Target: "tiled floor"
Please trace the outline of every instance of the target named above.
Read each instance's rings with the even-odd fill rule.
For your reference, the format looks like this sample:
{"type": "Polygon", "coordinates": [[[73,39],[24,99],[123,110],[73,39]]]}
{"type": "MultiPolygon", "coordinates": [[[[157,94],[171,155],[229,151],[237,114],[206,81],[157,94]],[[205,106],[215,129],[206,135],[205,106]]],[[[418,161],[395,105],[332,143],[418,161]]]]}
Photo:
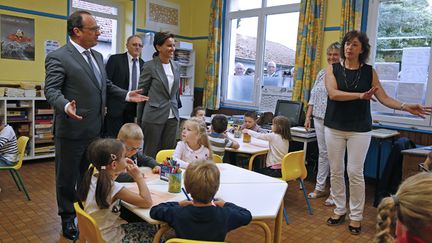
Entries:
{"type": "MultiPolygon", "coordinates": [[[[28,191],[32,200],[28,202],[23,193],[18,191],[9,173],[5,171],[0,171],[0,186],[2,190],[0,194],[0,242],[55,242],[59,239],[60,225],[60,220],[57,214],[55,195],[54,172],[54,163],[50,161],[26,162],[20,171],[28,191]]],[[[298,190],[298,183],[292,182],[285,197],[285,204],[290,220],[290,225],[283,224],[282,242],[366,242],[371,240],[375,231],[374,224],[377,210],[372,206],[374,185],[369,183],[366,187],[366,202],[363,225],[363,232],[358,236],[350,235],[347,229],[348,222],[341,226],[330,227],[325,224],[326,219],[332,214],[332,208],[323,206],[324,198],[311,200],[314,214],[309,216],[302,192],[298,190]]],[[[230,242],[264,242],[263,232],[255,226],[250,225],[231,232],[226,239],[230,242]]],[[[306,182],[306,186],[309,192],[313,187],[313,182],[306,182]]],[[[274,226],[274,221],[266,220],[272,230],[274,226]]]]}

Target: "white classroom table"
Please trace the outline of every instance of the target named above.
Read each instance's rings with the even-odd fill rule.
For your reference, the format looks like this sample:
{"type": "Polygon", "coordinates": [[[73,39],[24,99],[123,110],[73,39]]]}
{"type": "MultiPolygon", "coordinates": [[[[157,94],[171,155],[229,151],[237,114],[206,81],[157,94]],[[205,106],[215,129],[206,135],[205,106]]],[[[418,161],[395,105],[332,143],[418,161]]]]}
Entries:
{"type": "MultiPolygon", "coordinates": [[[[251,213],[253,221],[259,221],[265,219],[275,219],[275,226],[273,236],[273,242],[277,243],[281,243],[283,200],[288,184],[284,181],[269,177],[264,175],[260,175],[254,172],[241,168],[227,164],[216,164],[220,168],[221,176],[221,181],[219,189],[215,197],[248,209],[251,213]]],[[[172,197],[167,201],[181,201],[187,199],[183,193],[168,193],[168,183],[164,181],[154,179],[153,176],[147,183],[151,193],[155,193],[162,192],[170,195],[172,197]]],[[[143,219],[147,222],[153,224],[162,224],[164,223],[153,219],[149,216],[150,210],[141,208],[122,202],[124,206],[143,219]]],[[[134,183],[121,183],[128,187],[137,185],[134,183]]],[[[160,241],[155,237],[154,242],[160,241]]]]}
{"type": "Polygon", "coordinates": [[[256,157],[260,155],[264,155],[268,153],[269,149],[269,145],[268,141],[263,140],[255,138],[251,136],[251,142],[249,143],[244,143],[243,140],[243,133],[240,138],[235,138],[233,133],[228,132],[226,133],[229,138],[234,140],[239,143],[240,148],[236,149],[230,148],[225,148],[225,152],[226,151],[249,154],[251,155],[248,166],[249,170],[252,170],[253,162],[255,158],[256,157]]]}

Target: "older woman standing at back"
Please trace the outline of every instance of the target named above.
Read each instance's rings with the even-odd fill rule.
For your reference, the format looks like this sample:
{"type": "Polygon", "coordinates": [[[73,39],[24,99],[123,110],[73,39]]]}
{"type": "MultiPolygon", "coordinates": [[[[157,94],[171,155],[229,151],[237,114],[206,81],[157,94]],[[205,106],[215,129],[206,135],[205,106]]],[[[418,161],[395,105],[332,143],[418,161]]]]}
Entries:
{"type": "MultiPolygon", "coordinates": [[[[318,169],[315,190],[307,195],[310,198],[317,198],[325,196],[325,187],[327,178],[330,170],[324,134],[324,120],[327,104],[327,96],[328,96],[324,80],[326,72],[326,69],[322,69],[318,74],[311,92],[311,96],[308,104],[308,108],[304,125],[307,130],[311,127],[311,117],[313,117],[314,125],[316,133],[319,152],[318,163],[318,169]]],[[[327,61],[329,65],[340,62],[340,49],[341,47],[339,42],[333,42],[327,49],[327,61]]],[[[325,206],[330,206],[335,205],[330,195],[325,202],[325,206]]]]}
{"type": "Polygon", "coordinates": [[[375,71],[370,65],[366,64],[370,50],[369,40],[365,33],[350,31],[343,37],[341,55],[343,62],[328,66],[326,73],[325,82],[329,97],[324,121],[325,129],[325,137],[330,164],[331,178],[331,195],[335,203],[334,215],[326,221],[329,226],[339,225],[343,223],[347,212],[346,205],[346,197],[344,175],[344,157],[346,148],[348,153],[347,166],[347,171],[349,179],[349,185],[350,197],[349,201],[350,211],[350,223],[348,229],[351,234],[359,234],[361,230],[361,225],[365,200],[364,165],[364,161],[367,153],[371,138],[372,121],[370,107],[370,101],[374,94],[382,104],[392,109],[402,110],[421,117],[430,113],[432,107],[424,107],[418,104],[412,104],[402,103],[388,96],[382,87],[375,71]]]}
{"type": "Polygon", "coordinates": [[[174,55],[175,47],[174,35],[168,32],[159,32],[155,34],[153,45],[156,51],[153,55],[153,59],[144,64],[139,83],[139,89],[143,89],[143,94],[147,95],[149,99],[145,104],[139,103],[137,110],[138,124],[141,124],[144,135],[144,153],[149,156],[155,157],[157,152],[162,149],[171,149],[175,148],[176,142],[175,140],[178,127],[179,115],[179,80],[180,78],[178,64],[172,60],[174,55]]]}

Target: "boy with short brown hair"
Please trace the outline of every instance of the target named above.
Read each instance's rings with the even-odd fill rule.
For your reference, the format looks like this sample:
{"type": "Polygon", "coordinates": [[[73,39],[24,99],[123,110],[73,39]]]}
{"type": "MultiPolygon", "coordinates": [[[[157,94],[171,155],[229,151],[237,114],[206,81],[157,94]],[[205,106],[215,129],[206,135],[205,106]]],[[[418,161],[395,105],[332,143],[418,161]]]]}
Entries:
{"type": "Polygon", "coordinates": [[[220,176],[220,172],[214,162],[202,160],[191,163],[188,167],[185,173],[184,182],[186,189],[191,195],[193,200],[189,201],[161,203],[151,209],[150,214],[152,218],[166,222],[175,230],[176,237],[194,240],[219,241],[224,241],[225,237],[228,232],[241,226],[248,225],[252,218],[251,213],[246,209],[238,206],[232,203],[221,201],[223,200],[213,201],[214,196],[219,188],[220,176]]]}

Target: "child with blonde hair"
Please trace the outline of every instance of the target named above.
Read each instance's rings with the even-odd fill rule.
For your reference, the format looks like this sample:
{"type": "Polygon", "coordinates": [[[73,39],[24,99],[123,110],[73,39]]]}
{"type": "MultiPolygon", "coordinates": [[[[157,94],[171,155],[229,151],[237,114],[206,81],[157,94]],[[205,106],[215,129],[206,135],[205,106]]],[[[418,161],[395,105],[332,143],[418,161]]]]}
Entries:
{"type": "Polygon", "coordinates": [[[184,123],[183,128],[181,135],[182,140],[178,142],[174,152],[173,157],[181,162],[181,167],[187,167],[188,163],[194,162],[194,161],[202,159],[212,159],[211,147],[207,134],[205,123],[201,119],[197,118],[191,118],[184,123]]]}
{"type": "Polygon", "coordinates": [[[137,223],[128,223],[120,218],[120,200],[142,208],[150,208],[152,205],[151,195],[140,170],[126,155],[125,147],[120,140],[113,139],[98,139],[89,146],[89,159],[93,165],[89,168],[84,177],[78,190],[78,196],[84,207],[84,211],[88,213],[96,222],[99,227],[103,239],[107,242],[151,242],[156,231],[154,226],[143,222],[137,223]],[[115,182],[116,177],[125,170],[127,171],[138,185],[139,193],[136,193],[115,182]]]}
{"type": "Polygon", "coordinates": [[[192,197],[192,201],[170,202],[160,204],[153,207],[149,213],[152,218],[166,222],[175,230],[176,237],[194,240],[219,241],[224,241],[228,232],[242,226],[249,224],[252,218],[250,212],[246,209],[222,200],[212,201],[219,188],[220,180],[220,174],[219,170],[213,161],[207,161],[201,160],[190,164],[185,173],[184,182],[186,190],[192,197]]]}
{"type": "Polygon", "coordinates": [[[272,122],[272,132],[264,134],[256,132],[252,130],[247,129],[243,129],[243,133],[247,133],[253,137],[264,140],[269,141],[269,151],[267,155],[266,162],[266,167],[264,168],[257,169],[257,172],[270,176],[278,178],[282,176],[281,171],[281,163],[284,156],[288,153],[289,147],[289,140],[291,140],[290,125],[288,118],[281,116],[276,116],[272,122]]]}
{"type": "Polygon", "coordinates": [[[381,243],[393,242],[404,243],[432,243],[432,173],[423,172],[406,179],[401,185],[398,191],[393,196],[384,198],[378,206],[378,212],[376,228],[377,230],[374,241],[381,243]]]}
{"type": "MultiPolygon", "coordinates": [[[[143,141],[144,137],[141,127],[134,123],[126,123],[121,127],[117,136],[117,139],[121,141],[125,145],[126,153],[126,157],[134,161],[138,167],[150,167],[153,173],[159,173],[160,169],[158,164],[155,159],[151,157],[144,154],[142,150],[143,141]]],[[[117,177],[116,182],[133,182],[133,178],[126,172],[123,172],[117,177]]]]}

